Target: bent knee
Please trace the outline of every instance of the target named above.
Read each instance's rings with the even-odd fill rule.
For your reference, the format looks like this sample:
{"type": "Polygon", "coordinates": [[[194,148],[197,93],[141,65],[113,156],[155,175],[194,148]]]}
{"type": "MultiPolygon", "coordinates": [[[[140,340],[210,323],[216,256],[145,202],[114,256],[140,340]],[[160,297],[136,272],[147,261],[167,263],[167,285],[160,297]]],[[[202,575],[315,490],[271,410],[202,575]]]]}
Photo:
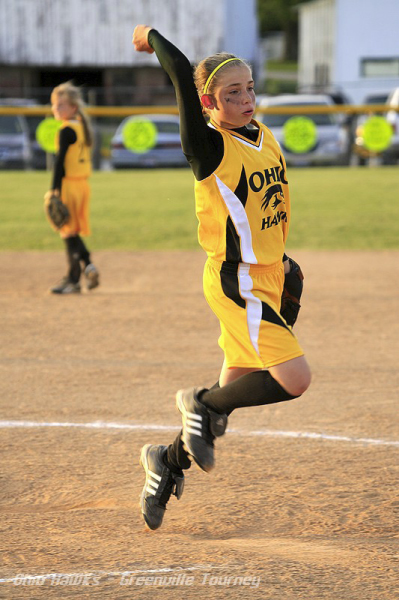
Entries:
{"type": "Polygon", "coordinates": [[[304,355],[276,366],[269,369],[271,376],[285,389],[287,393],[295,397],[301,396],[309,387],[311,380],[311,372],[304,355]]]}
{"type": "Polygon", "coordinates": [[[283,385],[287,392],[293,396],[298,397],[302,395],[309,387],[311,382],[311,374],[310,370],[303,371],[305,372],[298,373],[296,377],[290,379],[290,381],[283,385]]]}
{"type": "Polygon", "coordinates": [[[301,396],[308,388],[310,384],[310,382],[306,383],[307,382],[298,382],[298,383],[286,390],[292,395],[292,396],[297,397],[301,396]]]}

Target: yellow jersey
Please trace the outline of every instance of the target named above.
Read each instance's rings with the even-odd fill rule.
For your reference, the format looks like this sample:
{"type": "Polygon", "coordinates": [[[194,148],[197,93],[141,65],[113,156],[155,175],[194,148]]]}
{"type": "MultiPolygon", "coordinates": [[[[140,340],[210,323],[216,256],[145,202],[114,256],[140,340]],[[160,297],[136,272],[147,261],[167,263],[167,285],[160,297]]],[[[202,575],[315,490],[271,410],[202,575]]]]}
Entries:
{"type": "MultiPolygon", "coordinates": [[[[67,150],[64,162],[64,176],[68,178],[86,178],[90,176],[91,172],[91,148],[86,144],[85,139],[83,125],[80,121],[64,121],[60,129],[67,127],[69,127],[75,131],[77,139],[76,142],[70,145],[67,150]]],[[[57,152],[59,142],[57,137],[57,152]]]]}
{"type": "Polygon", "coordinates": [[[285,162],[279,145],[271,132],[265,125],[253,120],[252,124],[258,128],[258,135],[256,141],[252,141],[232,130],[223,129],[211,121],[210,125],[222,134],[224,143],[224,157],[215,171],[208,177],[195,183],[196,212],[199,223],[198,232],[199,242],[210,258],[222,262],[226,261],[237,263],[242,262],[251,264],[270,265],[282,260],[290,222],[290,201],[285,162]]]}

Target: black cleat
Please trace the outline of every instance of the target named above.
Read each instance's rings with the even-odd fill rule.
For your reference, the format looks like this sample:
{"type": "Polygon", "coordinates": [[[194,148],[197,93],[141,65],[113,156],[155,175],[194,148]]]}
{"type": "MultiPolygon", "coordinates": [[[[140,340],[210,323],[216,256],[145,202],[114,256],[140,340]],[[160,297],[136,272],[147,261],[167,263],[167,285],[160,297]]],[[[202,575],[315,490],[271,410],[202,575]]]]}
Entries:
{"type": "Polygon", "coordinates": [[[180,500],[184,487],[184,477],[183,470],[180,475],[171,471],[164,463],[164,458],[167,450],[167,446],[146,444],[141,451],[140,463],[144,468],[146,475],[146,481],[141,496],[141,509],[145,523],[152,530],[156,530],[161,526],[167,503],[172,493],[180,500]]]}
{"type": "Polygon", "coordinates": [[[94,264],[90,263],[90,264],[86,266],[84,273],[86,278],[87,285],[87,289],[90,290],[95,288],[99,286],[99,273],[97,269],[94,264]]]}
{"type": "Polygon", "coordinates": [[[55,286],[50,290],[54,294],[75,294],[81,292],[81,288],[79,283],[75,283],[71,282],[69,278],[66,276],[55,286]]]}
{"type": "Polygon", "coordinates": [[[183,427],[182,440],[187,452],[191,455],[198,466],[203,470],[207,472],[211,471],[214,466],[214,438],[224,435],[227,425],[227,415],[217,413],[208,408],[198,400],[198,396],[205,389],[197,388],[184,389],[177,392],[176,399],[177,408],[181,412],[182,416],[183,427]]]}

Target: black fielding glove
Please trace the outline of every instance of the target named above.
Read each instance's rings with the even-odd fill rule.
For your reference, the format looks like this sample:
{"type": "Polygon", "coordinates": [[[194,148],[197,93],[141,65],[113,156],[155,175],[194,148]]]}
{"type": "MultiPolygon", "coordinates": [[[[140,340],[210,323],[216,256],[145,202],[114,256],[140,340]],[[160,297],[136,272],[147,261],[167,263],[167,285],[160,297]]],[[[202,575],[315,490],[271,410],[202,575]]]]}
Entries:
{"type": "Polygon", "coordinates": [[[45,200],[44,207],[46,215],[52,227],[57,230],[61,229],[68,221],[70,216],[68,208],[62,201],[59,197],[51,192],[47,192],[45,196],[45,200]]]}
{"type": "Polygon", "coordinates": [[[281,307],[280,312],[288,325],[293,326],[296,322],[301,305],[300,304],[300,299],[302,294],[304,277],[300,266],[293,260],[289,257],[290,271],[285,276],[284,287],[281,300],[281,307]]]}

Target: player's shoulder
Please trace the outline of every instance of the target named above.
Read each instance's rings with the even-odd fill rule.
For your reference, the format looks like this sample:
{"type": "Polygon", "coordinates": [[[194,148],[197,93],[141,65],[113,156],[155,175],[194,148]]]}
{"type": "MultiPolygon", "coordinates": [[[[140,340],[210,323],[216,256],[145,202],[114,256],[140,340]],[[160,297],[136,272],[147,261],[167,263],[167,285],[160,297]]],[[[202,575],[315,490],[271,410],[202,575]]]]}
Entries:
{"type": "Polygon", "coordinates": [[[77,137],[80,133],[82,126],[79,121],[75,121],[69,120],[71,121],[64,121],[61,126],[60,130],[60,134],[61,134],[63,138],[73,143],[76,141],[77,137]]]}

